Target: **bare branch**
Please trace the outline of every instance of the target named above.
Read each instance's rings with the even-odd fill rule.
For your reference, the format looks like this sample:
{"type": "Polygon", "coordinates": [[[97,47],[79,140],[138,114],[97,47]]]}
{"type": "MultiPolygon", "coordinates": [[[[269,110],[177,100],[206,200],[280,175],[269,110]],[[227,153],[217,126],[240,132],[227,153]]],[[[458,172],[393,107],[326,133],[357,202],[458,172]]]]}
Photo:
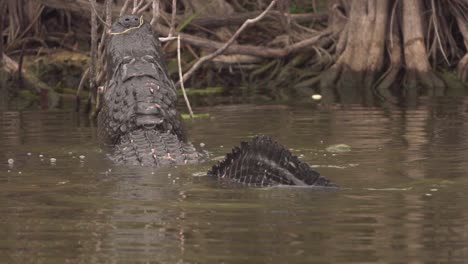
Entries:
{"type": "Polygon", "coordinates": [[[139,0],[141,1],[135,0],[133,2],[134,4],[132,12],[132,14],[138,14],[139,9],[145,4],[145,0],[139,0]]]}
{"type": "Polygon", "coordinates": [[[121,16],[124,15],[127,10],[128,7],[130,3],[130,0],[126,0],[124,3],[124,5],[122,7],[119,15],[121,16]]]}
{"type": "Polygon", "coordinates": [[[177,2],[178,1],[174,0],[172,2],[172,11],[170,27],[169,33],[168,37],[169,37],[173,36],[175,28],[176,13],[177,9],[177,2]]]}
{"type": "Polygon", "coordinates": [[[137,14],[139,15],[145,11],[145,9],[146,11],[151,4],[152,6],[152,1],[150,1],[145,4],[145,5],[138,9],[137,14]]]}
{"type": "Polygon", "coordinates": [[[272,0],[269,6],[258,16],[252,19],[250,19],[246,20],[242,26],[238,29],[230,39],[228,42],[227,42],[220,48],[214,52],[208,55],[201,57],[191,68],[188,72],[184,74],[182,80],[180,81],[180,85],[188,79],[203,63],[214,58],[219,55],[223,53],[237,38],[246,27],[259,21],[270,11],[277,2],[277,0],[272,0]]]}
{"type": "MultiPolygon", "coordinates": [[[[0,41],[0,71],[4,71],[3,70],[4,61],[3,54],[4,50],[3,37],[2,38],[0,41]]],[[[7,13],[6,12],[6,4],[3,0],[0,4],[0,12],[3,14],[7,13]]],[[[5,25],[4,24],[4,20],[2,19],[0,19],[0,34],[3,34],[5,25]]],[[[1,72],[0,73],[0,82],[3,82],[1,74],[1,72]]]]}
{"type": "Polygon", "coordinates": [[[108,25],[112,25],[112,0],[106,0],[106,24],[108,25]]]}
{"type": "Polygon", "coordinates": [[[132,14],[135,14],[138,4],[138,0],[133,0],[133,5],[132,14]]]}
{"type": "Polygon", "coordinates": [[[153,27],[158,23],[160,14],[160,5],[159,0],[153,0],[152,2],[152,6],[153,12],[152,19],[150,23],[151,26],[153,27]]]}
{"type": "Polygon", "coordinates": [[[193,120],[193,112],[188,98],[186,93],[183,78],[183,73],[181,63],[181,53],[180,49],[181,45],[180,40],[180,36],[178,36],[177,39],[177,52],[178,68],[179,72],[180,84],[184,99],[186,103],[187,107],[189,111],[190,116],[193,120]]]}
{"type": "Polygon", "coordinates": [[[96,0],[90,0],[91,6],[91,38],[90,59],[91,59],[90,66],[89,80],[90,84],[91,91],[90,94],[91,101],[93,101],[94,97],[93,92],[93,87],[95,87],[96,83],[96,78],[97,62],[97,27],[97,13],[94,8],[95,4],[96,4],[96,0]]]}
{"type": "Polygon", "coordinates": [[[98,13],[96,9],[96,1],[94,0],[90,0],[90,2],[91,8],[97,18],[108,28],[110,28],[110,25],[106,23],[106,20],[105,22],[98,13]]]}
{"type": "Polygon", "coordinates": [[[83,72],[76,94],[76,98],[77,102],[79,102],[80,94],[83,89],[84,85],[85,82],[88,77],[90,69],[89,67],[83,72]]]}

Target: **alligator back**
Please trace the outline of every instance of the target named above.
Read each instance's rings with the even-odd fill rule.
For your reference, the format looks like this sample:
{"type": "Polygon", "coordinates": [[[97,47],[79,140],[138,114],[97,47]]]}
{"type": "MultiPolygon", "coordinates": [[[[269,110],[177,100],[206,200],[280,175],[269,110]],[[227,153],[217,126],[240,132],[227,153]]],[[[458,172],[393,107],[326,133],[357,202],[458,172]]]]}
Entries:
{"type": "Polygon", "coordinates": [[[307,164],[301,161],[283,146],[267,136],[257,136],[249,142],[241,142],[240,147],[235,147],[231,153],[227,154],[224,160],[213,167],[207,174],[217,177],[228,182],[234,182],[250,186],[262,187],[276,185],[299,185],[304,186],[308,185],[326,187],[335,187],[337,186],[314,170],[307,164]]]}
{"type": "Polygon", "coordinates": [[[116,145],[114,153],[111,157],[115,162],[133,165],[152,166],[158,166],[182,164],[191,164],[199,162],[200,158],[200,154],[196,150],[191,144],[179,140],[177,136],[168,132],[163,132],[150,129],[138,129],[125,134],[121,139],[118,145],[116,145]]]}

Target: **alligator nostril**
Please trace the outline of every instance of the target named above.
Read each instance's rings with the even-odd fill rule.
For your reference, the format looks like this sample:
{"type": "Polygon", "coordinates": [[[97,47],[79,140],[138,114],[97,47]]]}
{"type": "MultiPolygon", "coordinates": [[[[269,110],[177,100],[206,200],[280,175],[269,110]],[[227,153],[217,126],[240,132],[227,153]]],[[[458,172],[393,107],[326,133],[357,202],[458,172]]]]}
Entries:
{"type": "Polygon", "coordinates": [[[125,21],[129,21],[131,19],[127,18],[126,17],[125,21]]]}

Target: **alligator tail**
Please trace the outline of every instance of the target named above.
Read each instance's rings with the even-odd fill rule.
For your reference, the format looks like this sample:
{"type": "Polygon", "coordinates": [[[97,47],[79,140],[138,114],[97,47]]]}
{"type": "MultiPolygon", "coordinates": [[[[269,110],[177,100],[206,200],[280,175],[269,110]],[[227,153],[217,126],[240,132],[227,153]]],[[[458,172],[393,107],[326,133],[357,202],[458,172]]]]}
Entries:
{"type": "Polygon", "coordinates": [[[187,143],[179,140],[176,134],[150,129],[139,129],[128,133],[121,138],[119,143],[116,148],[113,158],[116,162],[121,163],[136,165],[157,166],[181,164],[189,164],[198,162],[200,160],[201,156],[196,150],[191,143],[187,143]]]}
{"type": "Polygon", "coordinates": [[[232,152],[227,154],[224,160],[212,167],[208,174],[227,182],[236,182],[244,185],[262,187],[276,185],[300,185],[304,186],[309,185],[327,187],[336,187],[336,185],[312,169],[305,163],[301,161],[286,148],[269,137],[265,136],[257,136],[249,142],[241,142],[241,147],[235,147],[232,152]]]}

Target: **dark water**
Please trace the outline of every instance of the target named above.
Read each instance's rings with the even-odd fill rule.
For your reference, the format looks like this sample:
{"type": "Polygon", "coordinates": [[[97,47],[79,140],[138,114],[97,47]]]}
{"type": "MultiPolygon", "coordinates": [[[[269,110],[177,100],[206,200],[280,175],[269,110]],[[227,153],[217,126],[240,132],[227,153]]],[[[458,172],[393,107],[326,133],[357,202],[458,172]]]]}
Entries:
{"type": "Polygon", "coordinates": [[[323,191],[306,188],[230,189],[220,188],[215,181],[203,175],[214,161],[199,165],[158,169],[114,166],[106,158],[95,137],[95,129],[84,117],[69,110],[46,112],[0,112],[0,263],[464,263],[468,256],[468,197],[466,190],[468,186],[468,100],[461,98],[424,99],[420,105],[408,109],[396,108],[366,108],[354,105],[323,107],[305,106],[298,108],[283,106],[222,106],[209,109],[196,109],[197,112],[209,112],[211,119],[200,119],[187,125],[191,140],[197,145],[203,142],[216,159],[240,141],[256,134],[271,134],[342,187],[338,192],[323,191]],[[326,149],[335,144],[347,144],[352,151],[332,153],[326,149]],[[16,160],[11,167],[6,161],[10,158],[16,160]]]}

